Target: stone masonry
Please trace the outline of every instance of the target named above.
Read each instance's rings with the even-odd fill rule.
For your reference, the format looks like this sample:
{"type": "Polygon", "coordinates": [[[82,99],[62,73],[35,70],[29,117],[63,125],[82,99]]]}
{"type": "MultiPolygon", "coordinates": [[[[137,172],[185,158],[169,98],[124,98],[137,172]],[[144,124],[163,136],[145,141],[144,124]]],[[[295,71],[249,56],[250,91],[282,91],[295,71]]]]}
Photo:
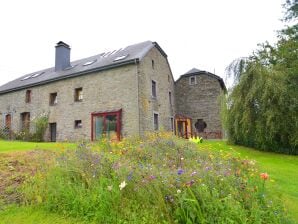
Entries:
{"type": "Polygon", "coordinates": [[[203,137],[210,138],[222,138],[222,127],[220,117],[220,111],[219,96],[225,91],[225,87],[222,80],[219,77],[207,72],[195,69],[180,77],[175,83],[176,113],[179,114],[190,117],[192,120],[192,126],[193,134],[195,134],[195,124],[198,119],[202,119],[206,122],[207,126],[203,133],[203,137]]]}

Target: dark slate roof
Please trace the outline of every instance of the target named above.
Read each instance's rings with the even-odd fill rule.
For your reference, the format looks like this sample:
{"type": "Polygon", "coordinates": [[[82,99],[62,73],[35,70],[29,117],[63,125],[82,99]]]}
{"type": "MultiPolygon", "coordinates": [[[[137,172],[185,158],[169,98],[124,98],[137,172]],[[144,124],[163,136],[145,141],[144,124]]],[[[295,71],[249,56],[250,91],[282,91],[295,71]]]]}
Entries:
{"type": "Polygon", "coordinates": [[[193,68],[187,72],[179,77],[179,79],[175,82],[177,82],[181,79],[185,77],[187,77],[197,75],[207,75],[218,80],[222,89],[226,92],[227,90],[224,82],[222,78],[212,73],[206,71],[200,70],[196,68],[193,68]]]}
{"type": "Polygon", "coordinates": [[[145,55],[154,47],[156,47],[164,57],[167,57],[166,53],[164,52],[156,42],[146,41],[144,42],[128,46],[123,49],[113,51],[99,54],[94,56],[71,62],[71,67],[67,68],[62,71],[56,72],[54,67],[38,71],[28,74],[22,76],[1,86],[0,87],[0,94],[14,91],[48,83],[60,80],[78,76],[88,74],[93,72],[105,70],[129,64],[135,64],[142,60],[145,55]]]}

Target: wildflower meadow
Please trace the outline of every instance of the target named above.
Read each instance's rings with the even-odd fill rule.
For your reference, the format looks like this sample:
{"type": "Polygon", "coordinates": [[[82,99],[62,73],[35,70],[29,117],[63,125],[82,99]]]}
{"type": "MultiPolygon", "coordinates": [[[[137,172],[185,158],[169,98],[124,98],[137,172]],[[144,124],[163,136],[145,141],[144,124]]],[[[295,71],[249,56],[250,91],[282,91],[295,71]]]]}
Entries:
{"type": "Polygon", "coordinates": [[[46,163],[35,176],[27,180],[21,190],[24,205],[41,207],[50,212],[55,212],[70,217],[80,218],[89,223],[227,223],[289,223],[282,204],[277,197],[270,195],[266,189],[266,183],[270,177],[267,173],[259,173],[254,161],[240,159],[223,152],[212,152],[201,148],[199,142],[181,140],[169,133],[151,133],[142,138],[131,138],[118,142],[110,142],[106,140],[95,143],[82,142],[75,150],[66,150],[62,153],[58,153],[53,161],[46,163]]]}

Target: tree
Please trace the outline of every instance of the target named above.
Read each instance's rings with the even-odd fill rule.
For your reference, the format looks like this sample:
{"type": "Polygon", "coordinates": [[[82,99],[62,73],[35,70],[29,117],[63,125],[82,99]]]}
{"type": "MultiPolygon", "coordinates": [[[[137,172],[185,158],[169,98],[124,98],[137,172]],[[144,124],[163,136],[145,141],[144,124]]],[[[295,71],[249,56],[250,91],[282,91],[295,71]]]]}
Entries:
{"type": "Polygon", "coordinates": [[[254,147],[264,150],[280,152],[291,154],[298,154],[298,48],[298,27],[297,23],[298,13],[297,8],[298,4],[297,0],[292,1],[288,0],[284,6],[286,10],[284,21],[296,21],[296,24],[289,26],[278,32],[278,40],[276,44],[272,45],[267,42],[263,44],[259,45],[259,49],[249,57],[236,60],[228,67],[229,74],[234,76],[235,80],[235,84],[228,96],[224,115],[224,125],[227,130],[229,140],[234,143],[254,147]]]}

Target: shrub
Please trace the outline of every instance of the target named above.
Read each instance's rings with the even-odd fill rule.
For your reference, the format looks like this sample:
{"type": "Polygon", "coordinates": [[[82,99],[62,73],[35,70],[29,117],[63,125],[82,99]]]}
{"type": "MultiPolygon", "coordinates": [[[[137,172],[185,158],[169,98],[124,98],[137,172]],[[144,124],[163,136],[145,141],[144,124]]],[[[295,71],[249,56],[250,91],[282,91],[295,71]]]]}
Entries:
{"type": "Polygon", "coordinates": [[[95,144],[82,143],[77,150],[67,151],[57,156],[55,166],[46,168],[27,183],[23,190],[25,204],[37,204],[49,210],[77,217],[83,217],[87,220],[102,223],[282,223],[286,217],[278,200],[271,197],[265,189],[265,180],[260,177],[253,161],[242,160],[220,152],[213,153],[203,149],[198,149],[198,145],[175,137],[168,133],[150,133],[143,138],[136,138],[126,139],[118,143],[104,140],[95,144]]]}

